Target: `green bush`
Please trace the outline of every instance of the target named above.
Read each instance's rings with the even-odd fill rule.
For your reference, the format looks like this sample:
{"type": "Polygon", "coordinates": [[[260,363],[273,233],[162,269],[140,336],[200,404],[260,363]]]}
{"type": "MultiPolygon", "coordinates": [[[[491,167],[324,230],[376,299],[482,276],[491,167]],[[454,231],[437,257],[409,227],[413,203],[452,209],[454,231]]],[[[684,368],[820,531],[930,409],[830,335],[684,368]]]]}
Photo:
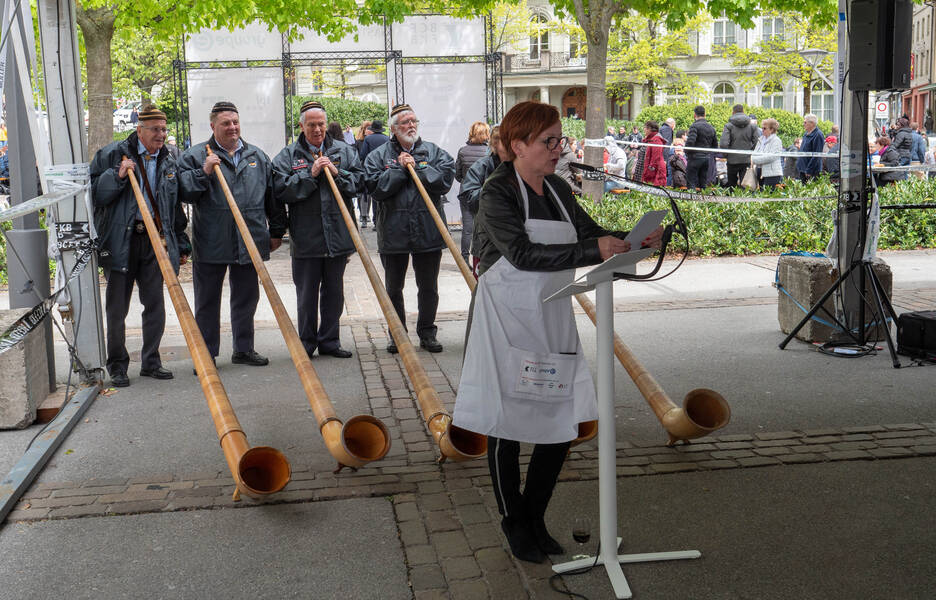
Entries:
{"type": "MultiPolygon", "coordinates": [[[[771,117],[777,120],[779,127],[778,134],[786,147],[793,143],[796,137],[802,136],[803,130],[803,122],[802,115],[781,109],[771,109],[750,105],[743,105],[745,114],[754,115],[760,121],[766,118],[771,117]]],[[[655,120],[661,123],[667,118],[673,117],[676,122],[676,130],[688,128],[694,120],[693,110],[697,103],[680,103],[651,106],[645,107],[637,116],[637,122],[642,123],[648,120],[655,120]]],[[[719,135],[730,117],[733,104],[723,103],[702,105],[706,108],[706,118],[713,126],[719,135]]],[[[826,134],[830,131],[832,123],[821,119],[818,124],[820,130],[826,134]]]]}
{"type": "Polygon", "coordinates": [[[293,124],[294,135],[298,135],[300,130],[298,122],[299,110],[302,104],[310,100],[316,100],[321,102],[326,111],[329,122],[336,121],[340,123],[343,128],[350,125],[353,129],[360,126],[362,121],[380,119],[386,123],[388,118],[386,106],[380,103],[327,97],[309,96],[291,96],[290,100],[296,120],[293,124]]]}
{"type": "MultiPolygon", "coordinates": [[[[585,138],[585,121],[581,119],[575,119],[567,117],[561,118],[563,135],[578,140],[585,138]]],[[[620,126],[625,126],[628,133],[634,125],[638,125],[636,121],[632,121],[613,119],[606,119],[605,129],[602,130],[602,137],[606,135],[607,127],[613,127],[617,132],[620,126]]],[[[638,130],[643,134],[643,130],[642,126],[638,126],[638,130]]]]}
{"type": "MultiPolygon", "coordinates": [[[[796,251],[824,251],[833,231],[832,211],[838,205],[835,198],[811,201],[785,202],[716,203],[677,201],[689,228],[690,253],[697,256],[742,255],[796,251]]],[[[936,247],[936,212],[929,210],[883,210],[879,248],[888,250],[930,248],[936,247]]],[[[628,229],[647,210],[670,208],[668,199],[632,192],[627,194],[607,196],[599,206],[586,201],[583,206],[599,224],[608,229],[628,229]]],[[[936,180],[913,178],[882,188],[880,192],[880,204],[932,203],[936,197],[936,180]]],[[[835,188],[825,177],[807,185],[788,180],[784,189],[752,194],[761,197],[815,197],[835,195],[835,188]]],[[[748,196],[751,192],[744,190],[722,190],[714,188],[714,194],[748,196]]]]}

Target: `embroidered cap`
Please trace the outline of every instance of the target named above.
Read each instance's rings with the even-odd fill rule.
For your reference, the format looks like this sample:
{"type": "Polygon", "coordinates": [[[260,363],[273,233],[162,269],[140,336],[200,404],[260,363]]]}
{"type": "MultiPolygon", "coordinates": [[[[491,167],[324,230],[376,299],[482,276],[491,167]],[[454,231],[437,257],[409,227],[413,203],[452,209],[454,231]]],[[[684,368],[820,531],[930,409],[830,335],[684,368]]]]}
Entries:
{"type": "Polygon", "coordinates": [[[311,100],[302,104],[300,110],[300,114],[301,114],[308,110],[313,109],[317,109],[325,111],[324,105],[317,101],[311,100]]]}
{"type": "Polygon", "coordinates": [[[403,103],[395,106],[391,109],[390,116],[391,118],[396,115],[403,112],[414,112],[410,105],[406,104],[407,103],[403,103]]]}
{"type": "Polygon", "coordinates": [[[152,105],[147,105],[138,112],[138,118],[139,122],[155,120],[160,120],[167,121],[167,115],[152,105]]]}
{"type": "Polygon", "coordinates": [[[236,106],[232,103],[227,101],[220,101],[215,103],[211,110],[211,114],[216,114],[222,112],[229,112],[227,111],[238,113],[236,106]]]}

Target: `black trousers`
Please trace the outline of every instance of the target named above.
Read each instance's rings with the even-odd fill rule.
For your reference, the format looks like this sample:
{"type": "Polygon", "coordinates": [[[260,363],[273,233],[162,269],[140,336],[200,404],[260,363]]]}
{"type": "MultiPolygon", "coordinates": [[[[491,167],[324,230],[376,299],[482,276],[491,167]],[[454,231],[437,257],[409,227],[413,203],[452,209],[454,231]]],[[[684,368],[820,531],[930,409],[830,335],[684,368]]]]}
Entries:
{"type": "Polygon", "coordinates": [[[460,245],[460,251],[464,260],[470,265],[471,263],[469,259],[470,249],[474,226],[474,218],[466,202],[459,200],[462,218],[462,229],[460,245]]]}
{"type": "Polygon", "coordinates": [[[735,164],[730,164],[730,163],[726,165],[727,167],[727,186],[730,188],[739,186],[750,165],[745,163],[735,164]]]}
{"type": "Polygon", "coordinates": [[[417,296],[418,306],[417,333],[420,338],[435,337],[437,333],[435,321],[439,301],[438,284],[442,250],[429,252],[408,254],[380,254],[385,273],[385,288],[394,307],[405,328],[406,324],[403,290],[410,257],[411,255],[418,292],[417,296]]]}
{"type": "Polygon", "coordinates": [[[705,187],[707,181],[709,165],[708,157],[704,156],[695,156],[689,159],[687,163],[687,168],[686,172],[688,185],[689,189],[705,187]]]}
{"type": "Polygon", "coordinates": [[[234,352],[248,352],[254,350],[254,316],[259,298],[259,280],[252,264],[216,264],[197,261],[193,263],[193,277],[195,300],[195,318],[212,358],[219,355],[220,335],[220,321],[222,289],[225,276],[229,270],[230,308],[234,352]]]}
{"type": "Polygon", "coordinates": [[[343,310],[344,299],[343,290],[343,276],[348,260],[347,255],[338,257],[292,258],[292,276],[296,286],[299,336],[307,352],[311,356],[317,348],[320,352],[328,352],[340,348],[339,329],[339,320],[343,310]],[[322,317],[319,321],[319,311],[322,317]]]}
{"type": "Polygon", "coordinates": [[[527,470],[524,491],[520,492],[519,442],[488,436],[488,463],[499,511],[505,518],[520,519],[529,518],[542,519],[552,494],[571,442],[552,444],[535,444],[527,470]]]}
{"type": "Polygon", "coordinates": [[[107,330],[107,355],[106,364],[109,375],[128,372],[129,356],[126,346],[125,322],[129,309],[134,283],[136,283],[140,301],[143,305],[142,322],[143,344],[141,354],[141,369],[155,369],[161,366],[159,346],[164,330],[166,318],[163,291],[163,279],[154,253],[146,234],[133,233],[131,237],[127,273],[112,269],[104,269],[107,282],[105,295],[107,330]]]}

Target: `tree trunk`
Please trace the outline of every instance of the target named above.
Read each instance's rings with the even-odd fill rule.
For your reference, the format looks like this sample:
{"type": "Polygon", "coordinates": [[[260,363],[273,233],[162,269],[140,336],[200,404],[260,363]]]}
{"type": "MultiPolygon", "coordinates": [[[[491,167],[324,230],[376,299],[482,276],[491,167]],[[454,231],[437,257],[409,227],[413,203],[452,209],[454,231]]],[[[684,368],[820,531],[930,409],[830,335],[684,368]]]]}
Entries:
{"type": "Polygon", "coordinates": [[[114,32],[115,14],[112,7],[86,10],[79,2],[76,7],[76,17],[84,37],[87,62],[87,93],[89,112],[88,143],[88,156],[92,157],[100,149],[113,141],[113,88],[111,54],[111,44],[114,32]]]}
{"type": "MultiPolygon", "coordinates": [[[[605,134],[606,108],[606,77],[608,42],[608,29],[602,31],[587,31],[588,49],[588,56],[586,74],[587,85],[586,130],[586,140],[602,140],[605,134]]],[[[583,180],[583,194],[596,203],[601,202],[604,192],[603,181],[583,180]]],[[[599,168],[603,166],[603,146],[595,146],[585,145],[583,159],[585,163],[599,168]]]]}
{"type": "Polygon", "coordinates": [[[650,107],[655,105],[655,94],[657,87],[653,80],[649,80],[647,84],[648,94],[647,103],[650,107]]]}
{"type": "Polygon", "coordinates": [[[803,99],[804,115],[810,113],[811,109],[811,80],[805,80],[803,87],[803,99]]]}

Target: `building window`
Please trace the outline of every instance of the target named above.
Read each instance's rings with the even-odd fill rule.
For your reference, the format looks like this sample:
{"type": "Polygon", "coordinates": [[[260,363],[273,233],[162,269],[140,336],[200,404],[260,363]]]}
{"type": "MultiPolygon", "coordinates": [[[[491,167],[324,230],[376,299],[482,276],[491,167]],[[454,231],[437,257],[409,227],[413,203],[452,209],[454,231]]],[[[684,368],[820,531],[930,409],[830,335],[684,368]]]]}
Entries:
{"type": "Polygon", "coordinates": [[[530,52],[529,56],[531,60],[539,60],[542,52],[549,50],[549,33],[546,27],[547,19],[541,15],[534,15],[531,20],[530,52]]]}
{"type": "Polygon", "coordinates": [[[730,83],[726,82],[722,82],[715,85],[713,92],[713,103],[734,103],[735,97],[735,87],[730,83]]]}
{"type": "Polygon", "coordinates": [[[821,120],[832,120],[834,115],[834,96],[833,91],[824,81],[819,81],[812,84],[811,93],[810,111],[814,114],[821,120]]]}
{"type": "Polygon", "coordinates": [[[736,25],[728,19],[722,18],[714,20],[713,29],[713,49],[720,49],[736,43],[736,25]]]}
{"type": "Polygon", "coordinates": [[[782,17],[765,17],[762,21],[762,38],[765,42],[774,40],[778,41],[782,41],[784,34],[784,25],[782,17]]]}
{"type": "Polygon", "coordinates": [[[783,92],[781,87],[775,83],[768,83],[763,86],[761,93],[761,104],[764,108],[773,109],[783,109],[783,92]]]}
{"type": "Polygon", "coordinates": [[[570,58],[574,58],[579,57],[580,53],[585,53],[586,45],[580,36],[572,34],[569,39],[569,50],[570,58]]]}

